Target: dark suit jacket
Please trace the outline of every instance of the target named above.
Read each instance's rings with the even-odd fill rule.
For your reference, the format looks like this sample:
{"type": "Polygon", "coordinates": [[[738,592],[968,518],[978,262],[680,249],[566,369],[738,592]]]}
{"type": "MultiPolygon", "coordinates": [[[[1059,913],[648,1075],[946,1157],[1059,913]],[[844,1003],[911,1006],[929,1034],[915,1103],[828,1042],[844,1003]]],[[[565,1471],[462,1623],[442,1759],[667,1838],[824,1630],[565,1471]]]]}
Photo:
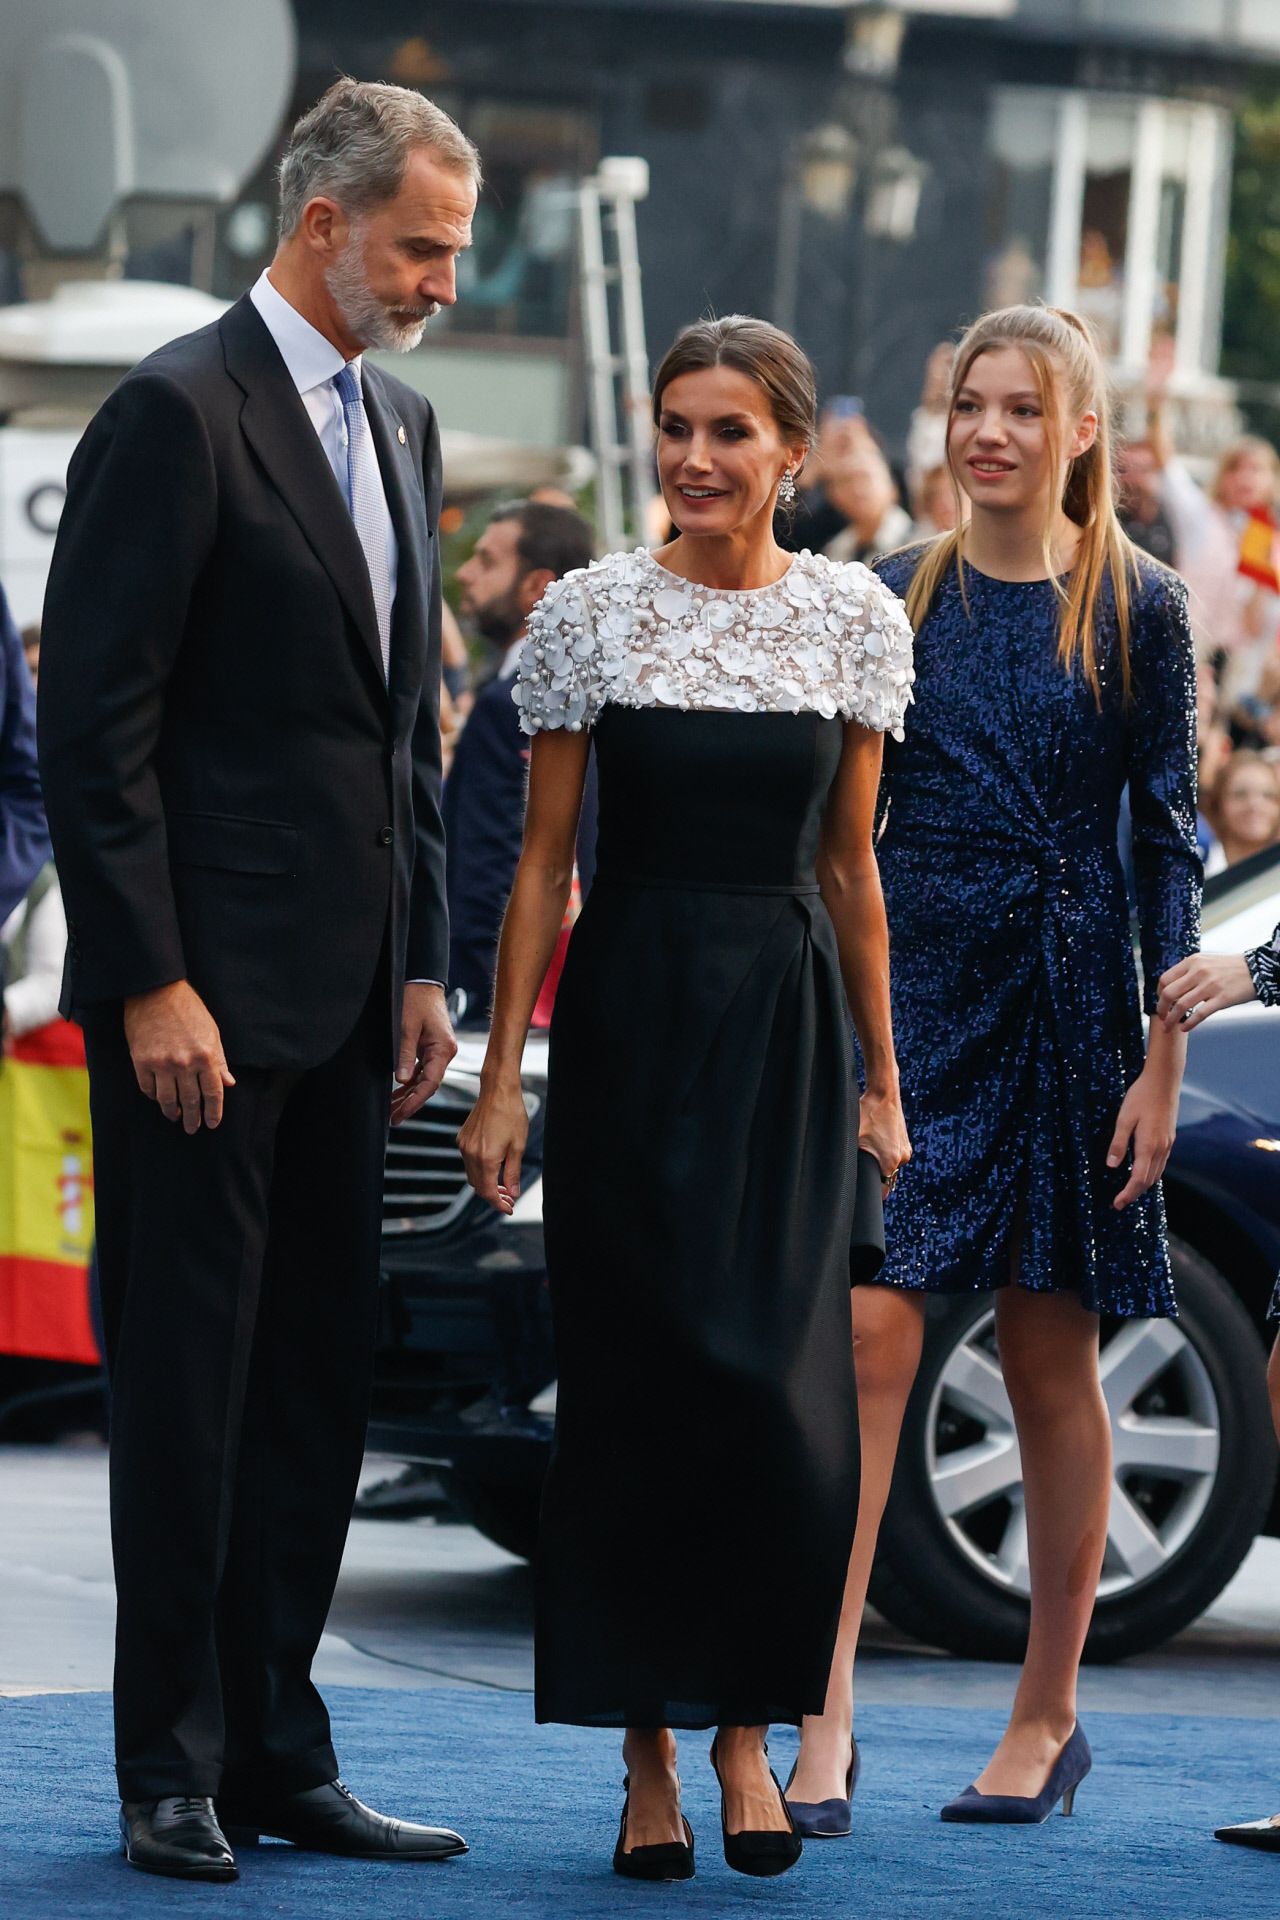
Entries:
{"type": "Polygon", "coordinates": [[[18,634],[2,590],[0,590],[0,926],[22,901],[48,857],[49,848],[36,756],[35,697],[18,634]]]}
{"type": "Polygon", "coordinates": [[[451,989],[461,987],[468,995],[467,1020],[486,1019],[491,1003],[498,939],[522,844],[530,742],[522,733],[512,693],[516,675],[491,679],[478,693],[460,737],[444,789],[443,810],[449,850],[449,893],[450,949],[448,983],[451,989]]]}
{"type": "MultiPolygon", "coordinates": [[[[449,889],[450,951],[448,985],[463,988],[467,994],[466,1021],[487,1021],[492,999],[499,937],[522,846],[530,753],[530,739],[522,733],[512,693],[517,675],[491,678],[479,691],[462,732],[444,789],[443,809],[449,852],[449,889]]],[[[587,765],[575,855],[584,900],[594,879],[598,805],[594,753],[587,765]]]]}
{"type": "Polygon", "coordinates": [[[442,484],[434,412],[420,394],[366,365],[364,395],[399,550],[389,690],[384,683],[369,573],[342,492],[270,333],[246,296],[216,323],[161,349],[128,374],[91,423],[73,458],[44,610],[39,733],[46,801],[68,915],[69,947],[64,1009],[85,1017],[128,996],[185,976],[210,1005],[231,1064],[303,1068],[328,1058],[352,1029],[369,994],[389,928],[394,1031],[403,977],[445,979],[448,943],[439,783],[440,582],[435,536],[442,484]]]}

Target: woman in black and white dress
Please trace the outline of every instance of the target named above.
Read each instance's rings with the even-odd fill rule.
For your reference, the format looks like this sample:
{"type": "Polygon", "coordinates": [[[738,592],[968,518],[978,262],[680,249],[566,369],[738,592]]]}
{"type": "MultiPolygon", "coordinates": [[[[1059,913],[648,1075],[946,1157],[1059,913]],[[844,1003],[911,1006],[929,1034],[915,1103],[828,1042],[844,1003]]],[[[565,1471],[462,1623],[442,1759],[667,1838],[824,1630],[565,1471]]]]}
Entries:
{"type": "Polygon", "coordinates": [[[871,836],[883,730],[900,730],[911,690],[911,634],[900,605],[866,568],[779,548],[772,520],[814,433],[813,372],[794,342],[763,322],[735,317],[689,327],[667,355],[655,384],[659,476],[677,536],[662,551],[619,554],[555,583],[533,615],[515,698],[533,743],[526,839],[501,942],[492,1031],[477,1105],[460,1136],[473,1186],[503,1210],[514,1205],[527,1126],[518,1073],[524,1032],[561,923],[587,751],[594,739],[601,786],[597,878],[569,948],[552,1030],[544,1167],[544,1215],[559,1364],[558,1417],[538,1559],[537,1717],[624,1729],[629,1791],[614,1866],[632,1877],[688,1877],[693,1843],[681,1816],[673,1728],[716,1728],[726,1859],[743,1872],[777,1874],[797,1859],[801,1844],[764,1755],[769,1721],[797,1722],[824,1699],[859,1491],[856,1404],[850,1349],[850,1268],[875,1269],[880,1185],[908,1157],[889,1022],[887,936],[871,836]],[[851,1013],[863,1047],[868,1082],[860,1113],[848,1031],[851,1013]]]}

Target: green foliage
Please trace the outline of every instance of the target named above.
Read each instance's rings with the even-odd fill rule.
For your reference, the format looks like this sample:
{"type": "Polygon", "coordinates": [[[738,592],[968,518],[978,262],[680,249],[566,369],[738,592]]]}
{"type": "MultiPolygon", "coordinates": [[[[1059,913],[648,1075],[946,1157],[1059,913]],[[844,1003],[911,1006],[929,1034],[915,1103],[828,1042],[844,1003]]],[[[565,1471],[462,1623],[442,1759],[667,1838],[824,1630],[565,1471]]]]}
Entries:
{"type": "MultiPolygon", "coordinates": [[[[1273,81],[1250,97],[1237,116],[1224,297],[1222,371],[1227,377],[1280,384],[1280,90],[1273,81]]],[[[1253,424],[1274,435],[1280,419],[1274,406],[1247,406],[1253,424]]]]}

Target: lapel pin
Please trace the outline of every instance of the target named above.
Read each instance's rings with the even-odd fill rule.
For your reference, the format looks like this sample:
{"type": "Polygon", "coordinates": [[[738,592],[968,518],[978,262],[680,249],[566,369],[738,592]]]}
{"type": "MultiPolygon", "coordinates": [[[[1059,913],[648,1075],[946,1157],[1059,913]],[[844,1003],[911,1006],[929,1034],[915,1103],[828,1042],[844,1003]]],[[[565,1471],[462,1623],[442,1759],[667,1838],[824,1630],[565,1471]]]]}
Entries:
{"type": "Polygon", "coordinates": [[[406,433],[403,425],[399,425],[397,429],[397,436],[398,440],[402,445],[406,444],[406,433]]]}

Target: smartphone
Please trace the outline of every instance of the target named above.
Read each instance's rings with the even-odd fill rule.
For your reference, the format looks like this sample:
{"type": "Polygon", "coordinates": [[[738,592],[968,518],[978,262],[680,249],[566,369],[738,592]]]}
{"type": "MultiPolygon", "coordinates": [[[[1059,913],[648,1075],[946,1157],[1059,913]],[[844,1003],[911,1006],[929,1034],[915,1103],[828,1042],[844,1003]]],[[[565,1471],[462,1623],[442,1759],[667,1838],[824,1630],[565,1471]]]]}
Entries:
{"type": "Polygon", "coordinates": [[[826,411],[830,417],[837,420],[858,418],[863,416],[865,412],[864,402],[860,396],[843,394],[833,396],[827,406],[826,411]]]}

